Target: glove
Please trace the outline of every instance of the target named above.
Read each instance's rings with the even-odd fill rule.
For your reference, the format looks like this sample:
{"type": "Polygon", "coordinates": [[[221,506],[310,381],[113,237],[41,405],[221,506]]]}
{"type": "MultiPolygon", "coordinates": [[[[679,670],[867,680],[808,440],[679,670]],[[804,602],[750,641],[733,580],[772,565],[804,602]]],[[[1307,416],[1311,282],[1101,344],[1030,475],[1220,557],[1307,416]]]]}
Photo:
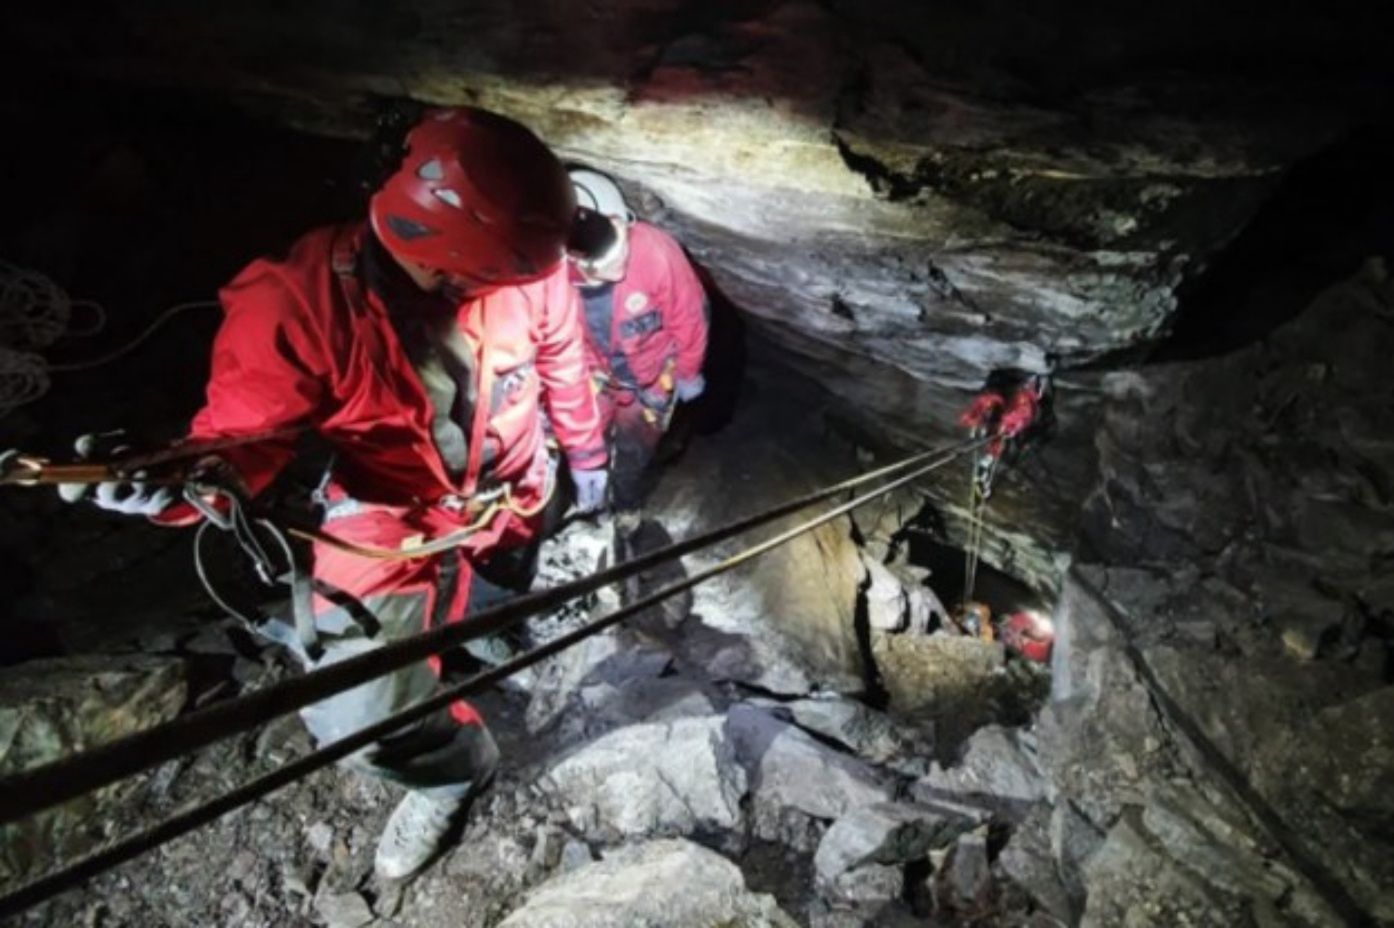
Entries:
{"type": "MultiPolygon", "coordinates": [[[[59,484],[57,488],[60,498],[69,503],[75,503],[87,498],[103,510],[127,515],[156,516],[168,509],[176,500],[170,487],[150,487],[139,479],[140,473],[135,480],[106,482],[98,484],[93,492],[90,484],[59,484]]],[[[120,431],[103,435],[87,434],[79,437],[74,444],[79,459],[87,459],[97,450],[102,439],[121,435],[120,431]]],[[[118,454],[125,449],[116,446],[110,453],[118,454]]]]}
{"type": "Polygon", "coordinates": [[[690,402],[698,398],[705,391],[705,381],[703,375],[699,373],[690,380],[678,380],[676,384],[676,393],[680,402],[690,402]]]}
{"type": "Polygon", "coordinates": [[[572,470],[572,478],[575,489],[576,507],[580,513],[591,513],[599,510],[604,506],[608,480],[608,471],[604,469],[594,469],[590,470],[572,470]]]}

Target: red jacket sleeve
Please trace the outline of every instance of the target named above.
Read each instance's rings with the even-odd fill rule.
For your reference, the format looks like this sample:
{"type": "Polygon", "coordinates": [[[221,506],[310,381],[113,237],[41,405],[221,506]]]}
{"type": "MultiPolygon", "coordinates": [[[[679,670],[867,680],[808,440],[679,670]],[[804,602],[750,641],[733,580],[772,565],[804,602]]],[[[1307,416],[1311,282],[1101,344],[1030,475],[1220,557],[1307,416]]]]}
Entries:
{"type": "Polygon", "coordinates": [[[582,326],[579,295],[569,281],[564,265],[545,282],[545,304],[537,330],[536,368],[542,388],[542,396],[555,434],[573,470],[588,470],[602,468],[607,462],[603,423],[592,389],[585,354],[584,330],[582,326]]]}
{"type": "Polygon", "coordinates": [[[680,245],[668,234],[655,228],[655,245],[660,251],[667,269],[666,277],[668,298],[662,305],[665,327],[674,339],[677,351],[674,375],[680,381],[691,380],[701,373],[708,341],[708,309],[705,292],[700,281],[680,245]]]}
{"type": "MultiPolygon", "coordinates": [[[[302,301],[268,261],[256,261],[219,292],[226,316],[214,342],[205,406],[194,417],[189,433],[192,440],[232,437],[290,428],[309,423],[322,402],[328,381],[321,341],[302,301]]],[[[293,456],[293,439],[230,448],[218,454],[230,463],[253,495],[264,489],[293,456]]]]}

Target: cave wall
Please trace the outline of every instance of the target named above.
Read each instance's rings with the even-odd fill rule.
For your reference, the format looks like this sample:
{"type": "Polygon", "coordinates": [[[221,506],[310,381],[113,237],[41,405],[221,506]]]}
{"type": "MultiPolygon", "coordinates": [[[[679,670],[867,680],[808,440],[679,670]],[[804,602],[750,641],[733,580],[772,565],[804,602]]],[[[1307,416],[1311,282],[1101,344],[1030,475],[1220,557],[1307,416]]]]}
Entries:
{"type": "MultiPolygon", "coordinates": [[[[14,23],[26,52],[8,64],[31,82],[81,76],[219,96],[323,134],[366,136],[384,99],[485,106],[523,119],[564,155],[615,173],[645,215],[675,232],[752,325],[866,427],[898,443],[942,440],[964,398],[994,368],[1065,369],[1146,348],[1165,337],[1177,307],[1176,289],[1240,230],[1287,168],[1378,107],[1380,89],[1368,76],[1383,58],[1371,12],[1336,5],[1277,14],[1258,4],[1049,3],[1024,10],[1005,2],[936,4],[751,1],[714,6],[686,0],[601,5],[538,0],[460,4],[441,1],[191,5],[161,0],[122,0],[92,5],[84,20],[28,9],[14,23]]],[[[1023,537],[994,536],[998,560],[1022,548],[1047,586],[1068,532],[1061,525],[1088,484],[1068,483],[1045,491],[1007,488],[1002,509],[1023,537]]],[[[960,492],[947,485],[936,492],[952,519],[960,492]]]]}

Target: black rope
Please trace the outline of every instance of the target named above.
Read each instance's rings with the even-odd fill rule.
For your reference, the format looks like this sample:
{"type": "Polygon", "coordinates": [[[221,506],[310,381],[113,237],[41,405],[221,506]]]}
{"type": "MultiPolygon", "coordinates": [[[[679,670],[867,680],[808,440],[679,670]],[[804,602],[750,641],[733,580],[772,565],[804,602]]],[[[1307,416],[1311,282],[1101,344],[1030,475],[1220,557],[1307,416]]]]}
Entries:
{"type": "Polygon", "coordinates": [[[56,761],[25,770],[0,781],[0,825],[13,822],[178,757],[464,643],[511,628],[535,613],[558,607],[569,600],[828,499],[861,484],[931,459],[951,459],[984,443],[977,439],[916,455],[618,565],[591,576],[523,596],[470,617],[467,622],[450,623],[228,701],[217,703],[170,721],[56,761]]]}
{"type": "Polygon", "coordinates": [[[234,810],[325,767],[394,732],[506,678],[676,594],[741,565],[766,552],[847,513],[938,468],[972,447],[971,443],[924,466],[717,563],[521,655],[508,662],[474,676],[408,708],[206,802],[184,808],[158,824],[83,857],[61,869],[33,880],[0,897],[0,918],[20,912],[214,820],[234,810]]]}

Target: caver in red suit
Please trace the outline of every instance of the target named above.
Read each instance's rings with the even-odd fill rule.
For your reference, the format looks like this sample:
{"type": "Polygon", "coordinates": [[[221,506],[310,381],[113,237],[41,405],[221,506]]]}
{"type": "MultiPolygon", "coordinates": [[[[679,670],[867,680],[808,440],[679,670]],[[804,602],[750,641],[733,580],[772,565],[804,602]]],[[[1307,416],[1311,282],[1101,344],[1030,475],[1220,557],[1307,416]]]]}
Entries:
{"type": "MultiPolygon", "coordinates": [[[[318,432],[334,449],[323,531],[353,543],[393,549],[450,533],[475,520],[489,499],[511,501],[455,551],[419,560],[376,560],[316,544],[313,552],[314,616],[321,656],[303,655],[312,666],[342,660],[437,624],[463,619],[483,595],[499,592],[478,575],[492,558],[531,539],[555,474],[543,430],[544,413],[570,466],[583,509],[603,500],[607,461],[602,420],[587,376],[579,298],[570,283],[563,255],[576,208],[568,175],[549,149],[517,122],[475,109],[431,113],[408,136],[403,164],[372,198],[367,224],[316,230],[299,240],[282,260],[257,259],[221,291],[226,316],[215,343],[206,404],[193,421],[192,438],[208,439],[303,427],[318,432]]],[[[468,796],[489,781],[498,750],[476,710],[462,702],[351,757],[359,769],[398,781],[412,790],[390,819],[377,851],[380,877],[403,878],[429,860],[468,796]]],[[[320,743],[336,740],[430,695],[438,687],[434,667],[422,663],[309,707],[301,714],[320,743]]],[[[263,489],[292,455],[290,442],[241,446],[220,454],[253,494],[263,489]]],[[[183,514],[176,505],[156,518],[176,522],[183,514]]]]}
{"type": "Polygon", "coordinates": [[[615,183],[603,175],[585,168],[570,171],[580,209],[571,252],[572,274],[583,300],[588,358],[611,444],[611,496],[619,518],[636,518],[650,478],[649,465],[678,401],[696,400],[705,387],[702,370],[708,335],[708,310],[704,290],[680,246],[672,237],[652,225],[634,219],[615,183]]]}

